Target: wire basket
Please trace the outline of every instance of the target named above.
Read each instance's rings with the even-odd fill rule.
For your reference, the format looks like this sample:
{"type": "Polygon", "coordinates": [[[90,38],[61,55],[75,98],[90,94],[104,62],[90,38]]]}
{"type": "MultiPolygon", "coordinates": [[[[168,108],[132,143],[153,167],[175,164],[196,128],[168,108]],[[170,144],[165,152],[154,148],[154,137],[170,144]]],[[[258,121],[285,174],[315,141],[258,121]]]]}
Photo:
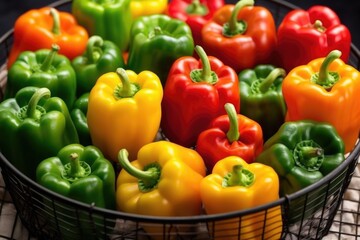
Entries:
{"type": "MultiPolygon", "coordinates": [[[[203,215],[188,217],[159,217],[130,214],[117,211],[103,209],[67,198],[48,190],[31,180],[19,171],[0,153],[0,165],[6,186],[11,196],[21,221],[29,231],[31,235],[39,239],[191,239],[212,239],[216,234],[216,239],[274,239],[280,237],[284,239],[319,239],[328,234],[342,201],[343,196],[352,178],[360,152],[360,144],[357,142],[354,149],[340,166],[318,182],[300,191],[282,198],[275,202],[254,208],[230,213],[213,215],[203,215]],[[244,224],[248,218],[260,219],[250,227],[244,224]],[[280,209],[282,218],[273,215],[280,209]]],[[[0,100],[2,99],[7,77],[6,62],[13,40],[13,29],[0,38],[0,100]]],[[[265,6],[272,12],[278,26],[286,13],[297,6],[278,0],[258,0],[255,4],[265,6]]],[[[349,63],[360,70],[360,51],[352,44],[349,63]]],[[[50,5],[64,11],[70,11],[71,0],[62,0],[50,5]]]]}

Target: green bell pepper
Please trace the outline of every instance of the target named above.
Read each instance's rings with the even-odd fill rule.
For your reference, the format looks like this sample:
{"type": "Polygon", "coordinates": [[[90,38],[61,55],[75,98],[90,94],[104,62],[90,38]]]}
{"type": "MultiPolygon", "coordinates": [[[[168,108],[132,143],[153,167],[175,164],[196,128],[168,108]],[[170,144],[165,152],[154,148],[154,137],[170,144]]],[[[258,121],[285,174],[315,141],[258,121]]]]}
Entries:
{"type": "Polygon", "coordinates": [[[344,161],[345,148],[344,143],[334,127],[330,124],[304,120],[293,122],[285,122],[275,134],[265,142],[263,151],[256,159],[256,161],[270,166],[274,168],[278,175],[280,180],[280,195],[283,196],[296,192],[318,181],[337,167],[344,161]]]}
{"type": "Polygon", "coordinates": [[[77,96],[80,96],[84,93],[89,92],[95,84],[96,80],[103,74],[109,72],[114,72],[117,68],[125,66],[124,60],[121,51],[113,42],[106,40],[99,36],[95,35],[90,37],[88,41],[86,50],[82,55],[77,57],[72,61],[72,65],[74,69],[76,74],[77,84],[77,96]]]}
{"type": "Polygon", "coordinates": [[[63,99],[69,109],[71,109],[76,96],[76,75],[70,61],[66,56],[58,54],[59,48],[57,45],[53,45],[51,50],[49,49],[42,49],[34,52],[32,51],[25,51],[21,53],[8,72],[7,84],[5,90],[5,99],[14,97],[17,91],[24,87],[30,86],[43,87],[48,88],[53,96],[59,97],[63,99]]]}
{"type": "Polygon", "coordinates": [[[22,172],[34,180],[36,168],[40,161],[57,153],[63,147],[71,143],[78,143],[79,141],[77,132],[71,118],[67,107],[63,100],[57,97],[50,97],[50,91],[46,88],[39,88],[31,86],[23,88],[16,93],[15,98],[10,98],[3,101],[0,105],[0,130],[1,134],[0,143],[0,149],[4,155],[10,162],[22,172]]]}
{"type": "Polygon", "coordinates": [[[75,101],[74,106],[70,113],[73,122],[77,131],[79,138],[80,143],[85,146],[92,145],[92,142],[87,122],[87,114],[89,95],[91,93],[85,93],[82,95],[75,101]]]}
{"type": "Polygon", "coordinates": [[[82,25],[88,32],[90,36],[95,35],[99,35],[105,40],[111,41],[119,47],[121,51],[126,51],[128,48],[130,32],[130,28],[132,23],[132,18],[130,6],[130,0],[73,0],[71,11],[80,25],[82,25]]]}
{"type": "Polygon", "coordinates": [[[154,14],[156,15],[142,16],[136,19],[133,23],[130,34],[130,44],[127,67],[137,73],[138,73],[144,70],[149,70],[155,73],[160,79],[164,87],[164,85],[169,71],[174,61],[183,56],[192,56],[194,49],[194,43],[190,27],[184,22],[180,20],[172,18],[166,15],[160,14],[154,14]]]}
{"type": "Polygon", "coordinates": [[[282,83],[286,71],[280,68],[276,68],[272,65],[266,64],[261,64],[252,69],[245,69],[239,73],[240,108],[240,113],[259,123],[262,128],[264,141],[270,138],[274,134],[276,133],[285,120],[286,108],[285,102],[282,93],[282,83]]]}
{"type": "Polygon", "coordinates": [[[96,205],[94,206],[110,209],[115,209],[115,171],[113,166],[110,161],[105,158],[100,150],[93,146],[84,146],[80,144],[69,144],[61,149],[57,154],[40,162],[36,170],[36,181],[41,185],[64,196],[86,203],[96,205]]]}

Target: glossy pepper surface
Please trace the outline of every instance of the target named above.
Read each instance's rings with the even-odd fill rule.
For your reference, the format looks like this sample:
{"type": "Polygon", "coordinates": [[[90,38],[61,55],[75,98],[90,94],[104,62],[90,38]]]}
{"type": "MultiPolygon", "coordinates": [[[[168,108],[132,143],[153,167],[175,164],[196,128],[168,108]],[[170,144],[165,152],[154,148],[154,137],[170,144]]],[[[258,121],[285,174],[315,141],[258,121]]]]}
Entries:
{"type": "Polygon", "coordinates": [[[95,84],[96,80],[103,74],[110,72],[114,72],[117,68],[124,67],[125,65],[122,53],[119,48],[113,42],[106,40],[99,36],[95,35],[90,37],[88,41],[86,51],[82,55],[77,57],[72,61],[72,65],[74,69],[76,74],[77,84],[77,95],[78,97],[83,94],[89,92],[95,84]]]}
{"type": "Polygon", "coordinates": [[[166,12],[166,14],[173,18],[180,19],[188,24],[192,31],[192,35],[194,40],[194,44],[202,46],[201,31],[204,25],[211,19],[213,15],[220,7],[224,6],[225,2],[224,0],[173,0],[169,2],[166,12]]]}
{"type": "Polygon", "coordinates": [[[58,54],[59,49],[59,45],[53,45],[51,49],[43,49],[35,51],[26,51],[21,53],[18,58],[9,70],[8,73],[7,85],[5,89],[5,98],[14,97],[17,91],[26,86],[46,87],[51,91],[51,95],[62,98],[70,110],[76,97],[76,75],[70,61],[66,56],[58,54]]]}
{"type": "Polygon", "coordinates": [[[16,60],[19,54],[24,51],[34,51],[45,48],[50,49],[53,43],[60,46],[60,54],[64,55],[70,59],[70,60],[79,55],[85,50],[87,41],[89,36],[85,28],[79,25],[73,15],[67,12],[58,11],[54,8],[46,7],[38,9],[31,9],[20,16],[16,21],[14,27],[14,42],[9,55],[7,64],[8,70],[16,60]]]}
{"type": "Polygon", "coordinates": [[[131,28],[130,45],[127,64],[127,68],[132,70],[138,73],[142,71],[147,70],[154,72],[160,79],[164,87],[164,85],[166,80],[171,66],[175,60],[183,56],[192,56],[194,49],[194,44],[191,29],[186,23],[178,19],[172,18],[164,14],[157,14],[149,16],[143,16],[136,19],[133,23],[131,28]]]}
{"type": "Polygon", "coordinates": [[[227,4],[216,11],[210,21],[204,25],[201,34],[202,35],[203,47],[209,55],[217,57],[227,65],[231,67],[237,72],[247,68],[252,68],[259,64],[272,63],[277,41],[276,30],[274,19],[271,13],[267,8],[260,6],[254,6],[254,0],[239,0],[236,5],[232,4],[227,4]]]}
{"type": "Polygon", "coordinates": [[[360,74],[358,70],[351,66],[346,64],[339,58],[342,52],[335,50],[330,52],[326,58],[315,59],[307,64],[295,68],[283,79],[283,94],[287,107],[286,121],[294,121],[306,119],[322,122],[326,122],[334,126],[345,143],[345,153],[352,150],[358,138],[360,129],[360,109],[358,106],[358,94],[360,91],[360,74]]]}
{"type": "Polygon", "coordinates": [[[89,94],[91,93],[85,93],[78,98],[77,98],[70,113],[71,117],[78,134],[80,143],[85,146],[91,145],[92,143],[90,133],[87,122],[87,114],[88,104],[89,94]]]}
{"type": "Polygon", "coordinates": [[[163,112],[161,126],[163,132],[167,138],[171,141],[186,147],[191,147],[195,146],[198,136],[202,131],[208,128],[212,120],[217,117],[226,113],[224,106],[227,102],[234,105],[237,112],[239,112],[240,104],[240,100],[238,86],[238,78],[236,72],[230,67],[225,65],[217,58],[210,56],[208,57],[204,51],[200,46],[196,46],[196,50],[200,57],[200,60],[190,56],[179,58],[173,65],[171,69],[165,86],[162,107],[163,112]]]}
{"type": "Polygon", "coordinates": [[[95,35],[99,35],[105,40],[111,41],[119,47],[122,52],[128,49],[130,33],[130,29],[132,22],[132,18],[130,8],[130,0],[73,0],[71,7],[71,11],[76,19],[88,32],[90,36],[95,35]]]}
{"type": "Polygon", "coordinates": [[[265,142],[263,152],[256,158],[256,162],[262,163],[271,166],[276,171],[279,176],[280,182],[280,195],[283,196],[296,192],[318,181],[339,166],[344,160],[344,143],[334,127],[326,123],[302,120],[304,121],[287,122],[282,125],[276,134],[265,142]]]}
{"type": "Polygon", "coordinates": [[[26,87],[19,90],[15,97],[3,101],[0,105],[0,130],[1,134],[0,143],[0,148],[2,152],[13,165],[26,175],[35,180],[36,166],[44,159],[56,155],[61,148],[69,144],[79,142],[77,133],[72,121],[67,107],[63,100],[57,97],[50,97],[50,91],[46,88],[26,87]]]}
{"type": "Polygon", "coordinates": [[[327,6],[317,5],[307,9],[309,10],[297,9],[293,10],[286,14],[278,28],[278,52],[280,59],[280,65],[288,72],[297,66],[306,64],[314,59],[324,57],[332,50],[340,50],[342,53],[341,59],[345,62],[347,62],[350,54],[351,34],[347,27],[343,25],[335,12],[327,6]]]}
{"type": "MultiPolygon", "coordinates": [[[[279,199],[279,181],[276,172],[270,167],[260,163],[253,163],[249,164],[241,158],[236,156],[229,156],[218,161],[214,167],[212,173],[205,177],[201,183],[201,196],[206,214],[215,214],[228,213],[257,207],[275,201],[279,199]]],[[[210,225],[209,231],[214,239],[280,239],[282,231],[282,221],[281,210],[278,205],[277,207],[270,208],[266,211],[261,211],[239,217],[239,214],[235,219],[220,220],[210,225]]]]}
{"type": "Polygon", "coordinates": [[[58,154],[41,161],[36,170],[36,181],[41,185],[64,196],[89,204],[93,204],[97,207],[112,209],[115,209],[115,171],[110,161],[104,158],[104,157],[100,150],[93,146],[89,146],[85,147],[79,144],[70,144],[61,149],[58,154]]]}
{"type": "Polygon", "coordinates": [[[210,173],[217,162],[222,159],[229,156],[236,156],[240,157],[247,162],[250,163],[254,162],[256,157],[261,153],[263,146],[263,138],[261,126],[255,121],[237,113],[234,105],[227,103],[225,107],[227,114],[219,116],[212,121],[209,128],[200,133],[197,140],[196,151],[201,155],[204,160],[208,173],[210,173]]]}
{"type": "Polygon", "coordinates": [[[98,147],[107,158],[116,162],[119,150],[123,148],[127,149],[131,160],[135,159],[138,151],[142,146],[153,141],[159,129],[161,117],[161,103],[163,95],[163,91],[161,83],[157,75],[149,71],[143,71],[138,74],[130,70],[125,70],[120,68],[115,72],[106,73],[99,78],[90,93],[89,98],[87,116],[87,120],[91,138],[94,145],[98,147]]]}
{"type": "Polygon", "coordinates": [[[166,10],[168,4],[168,0],[131,0],[130,3],[130,8],[133,20],[141,16],[145,16],[157,14],[163,14],[166,10]]]}
{"type": "Polygon", "coordinates": [[[240,113],[259,123],[262,129],[263,137],[265,141],[273,135],[285,121],[286,107],[282,91],[282,81],[286,74],[283,68],[276,68],[275,66],[267,64],[261,64],[252,69],[244,69],[239,74],[240,107],[240,113]]]}

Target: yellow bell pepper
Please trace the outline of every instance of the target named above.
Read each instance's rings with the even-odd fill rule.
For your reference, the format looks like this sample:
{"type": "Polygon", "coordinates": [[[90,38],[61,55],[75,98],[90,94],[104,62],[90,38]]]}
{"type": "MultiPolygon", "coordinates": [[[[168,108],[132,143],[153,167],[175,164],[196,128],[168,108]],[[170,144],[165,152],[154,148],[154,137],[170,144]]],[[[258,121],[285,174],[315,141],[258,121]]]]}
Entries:
{"type": "Polygon", "coordinates": [[[166,0],[131,0],[130,3],[130,8],[133,19],[135,19],[141,16],[145,16],[155,14],[163,14],[167,8],[168,1],[166,0]]]}
{"type": "MultiPolygon", "coordinates": [[[[200,195],[200,183],[206,173],[205,165],[200,155],[194,150],[166,141],[157,141],[144,146],[139,150],[137,160],[130,162],[127,157],[127,153],[126,149],[119,150],[119,161],[122,168],[117,178],[116,201],[117,210],[125,212],[153,216],[191,216],[200,214],[202,210],[202,203],[200,195]]],[[[162,233],[163,228],[155,229],[155,227],[143,226],[145,230],[150,234],[156,235],[155,232],[162,233]]]]}
{"type": "MultiPolygon", "coordinates": [[[[236,156],[229,156],[218,161],[215,165],[211,174],[207,176],[202,180],[200,188],[201,195],[205,210],[207,214],[216,214],[225,213],[253,208],[279,199],[279,181],[276,172],[269,166],[258,163],[253,163],[249,164],[241,158],[236,156]]],[[[280,239],[282,230],[282,219],[280,205],[265,211],[258,212],[241,217],[218,221],[213,224],[209,224],[209,231],[214,239],[268,239],[280,239]]]]}
{"type": "Polygon", "coordinates": [[[118,151],[123,148],[127,149],[131,159],[135,159],[138,151],[143,145],[154,141],[160,125],[161,117],[161,104],[163,93],[163,89],[160,81],[157,75],[149,71],[142,71],[138,75],[132,71],[120,68],[115,72],[109,72],[99,77],[96,83],[90,92],[88,104],[87,118],[90,135],[94,145],[99,148],[108,159],[117,162],[118,151]]]}

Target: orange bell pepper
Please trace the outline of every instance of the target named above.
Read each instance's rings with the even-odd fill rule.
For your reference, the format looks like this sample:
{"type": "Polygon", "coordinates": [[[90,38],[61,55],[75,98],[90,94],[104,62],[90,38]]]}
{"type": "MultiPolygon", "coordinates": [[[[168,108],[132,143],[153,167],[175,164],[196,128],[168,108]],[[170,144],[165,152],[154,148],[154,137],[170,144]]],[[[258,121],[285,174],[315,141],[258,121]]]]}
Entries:
{"type": "MultiPolygon", "coordinates": [[[[275,201],[279,199],[279,181],[278,176],[274,169],[266,165],[259,163],[253,163],[249,164],[241,158],[236,156],[229,156],[218,161],[215,165],[211,174],[205,177],[202,181],[200,187],[200,191],[205,210],[207,214],[215,214],[226,213],[249,209],[275,201]]],[[[267,210],[245,215],[244,217],[237,217],[230,219],[218,221],[209,225],[210,229],[209,231],[214,239],[280,239],[282,231],[282,218],[280,206],[276,206],[267,210]]]]}
{"type": "Polygon", "coordinates": [[[326,122],[334,126],[345,144],[345,153],[352,150],[358,138],[360,129],[360,109],[358,106],[358,97],[360,90],[360,74],[358,70],[351,66],[346,64],[339,58],[342,52],[335,50],[330,52],[326,58],[318,58],[311,61],[306,65],[298,66],[288,73],[283,82],[282,88],[284,99],[288,108],[285,121],[294,121],[306,119],[321,122],[326,122]]]}
{"type": "Polygon", "coordinates": [[[75,57],[82,54],[85,50],[87,42],[89,37],[87,31],[82,26],[78,25],[74,17],[70,13],[58,11],[54,8],[44,7],[43,8],[30,10],[21,15],[16,21],[14,27],[14,42],[9,55],[7,66],[9,69],[17,58],[20,53],[26,50],[33,51],[45,48],[51,49],[52,44],[56,43],[60,47],[59,54],[65,55],[67,57],[71,60],[75,57]]]}

